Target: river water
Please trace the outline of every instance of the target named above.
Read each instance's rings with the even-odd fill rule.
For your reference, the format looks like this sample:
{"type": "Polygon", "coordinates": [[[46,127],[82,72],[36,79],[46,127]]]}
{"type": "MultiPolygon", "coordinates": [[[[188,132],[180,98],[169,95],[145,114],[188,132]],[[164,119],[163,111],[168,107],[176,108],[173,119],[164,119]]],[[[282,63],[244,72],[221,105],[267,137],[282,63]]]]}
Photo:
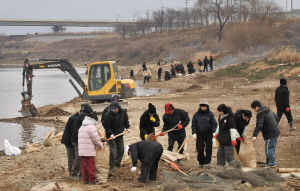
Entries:
{"type": "MultiPolygon", "coordinates": [[[[45,105],[53,104],[53,105],[67,102],[78,96],[78,95],[73,86],[69,83],[68,78],[72,78],[68,73],[64,73],[58,69],[47,69],[43,70],[34,70],[33,87],[33,96],[32,103],[37,107],[41,107],[45,105]]],[[[1,105],[0,110],[0,119],[22,117],[21,113],[19,112],[21,108],[21,102],[22,98],[21,93],[23,91],[22,84],[22,68],[14,68],[0,65],[0,85],[1,89],[0,100],[1,105]]],[[[22,147],[28,142],[32,143],[41,139],[43,135],[51,128],[42,126],[30,124],[24,124],[2,123],[0,121],[0,151],[4,149],[4,139],[7,139],[13,146],[22,147]]],[[[144,96],[158,94],[168,93],[168,90],[162,90],[153,88],[149,89],[138,86],[143,83],[136,80],[136,90],[138,96],[144,96]]],[[[84,77],[85,68],[75,68],[83,79],[84,77]]],[[[81,87],[73,80],[80,91],[81,87]]]]}

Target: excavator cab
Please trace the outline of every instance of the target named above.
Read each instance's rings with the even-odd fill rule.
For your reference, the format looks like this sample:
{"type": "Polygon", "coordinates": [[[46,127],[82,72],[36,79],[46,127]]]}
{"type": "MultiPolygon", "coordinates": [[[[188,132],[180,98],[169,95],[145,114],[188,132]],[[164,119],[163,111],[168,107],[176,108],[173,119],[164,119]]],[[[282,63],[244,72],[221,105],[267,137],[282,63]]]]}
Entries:
{"type": "Polygon", "coordinates": [[[120,78],[116,61],[105,61],[101,62],[97,62],[93,63],[87,65],[86,69],[85,90],[83,94],[83,99],[92,101],[97,102],[101,102],[105,101],[110,100],[113,94],[118,94],[122,100],[123,99],[131,97],[136,96],[135,88],[135,84],[133,80],[129,79],[122,79],[120,78]]]}

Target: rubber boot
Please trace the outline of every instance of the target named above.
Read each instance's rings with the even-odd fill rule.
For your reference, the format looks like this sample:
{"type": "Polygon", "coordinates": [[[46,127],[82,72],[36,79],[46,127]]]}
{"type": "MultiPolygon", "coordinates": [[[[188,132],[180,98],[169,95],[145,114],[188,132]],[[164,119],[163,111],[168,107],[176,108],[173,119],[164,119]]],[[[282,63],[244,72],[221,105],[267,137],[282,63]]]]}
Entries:
{"type": "Polygon", "coordinates": [[[292,131],[296,130],[296,127],[293,127],[293,123],[291,123],[293,122],[289,123],[290,127],[290,131],[292,131]]]}
{"type": "Polygon", "coordinates": [[[138,182],[138,183],[133,185],[133,187],[144,187],[145,185],[146,184],[142,182],[138,182]]]}

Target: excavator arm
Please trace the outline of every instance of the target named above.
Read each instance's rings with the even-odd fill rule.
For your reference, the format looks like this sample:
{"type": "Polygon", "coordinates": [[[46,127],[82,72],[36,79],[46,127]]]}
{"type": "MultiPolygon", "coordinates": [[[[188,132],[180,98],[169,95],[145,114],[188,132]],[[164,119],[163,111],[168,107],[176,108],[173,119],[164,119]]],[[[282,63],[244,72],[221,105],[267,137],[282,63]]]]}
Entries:
{"type": "MultiPolygon", "coordinates": [[[[30,65],[28,59],[25,59],[24,65],[23,68],[23,78],[22,82],[23,90],[21,94],[23,98],[21,102],[22,103],[21,114],[24,116],[37,116],[38,112],[35,107],[31,102],[32,96],[33,98],[32,89],[32,78],[34,77],[33,72],[34,69],[46,69],[55,68],[59,69],[64,72],[68,72],[73,78],[82,88],[84,90],[85,86],[84,82],[72,64],[66,59],[35,59],[33,60],[40,61],[44,61],[47,63],[40,64],[36,64],[30,65]],[[27,90],[25,91],[24,92],[25,81],[26,83],[27,90]]],[[[78,89],[72,80],[73,79],[69,79],[69,81],[75,89],[79,95],[82,98],[82,94],[78,89]]]]}

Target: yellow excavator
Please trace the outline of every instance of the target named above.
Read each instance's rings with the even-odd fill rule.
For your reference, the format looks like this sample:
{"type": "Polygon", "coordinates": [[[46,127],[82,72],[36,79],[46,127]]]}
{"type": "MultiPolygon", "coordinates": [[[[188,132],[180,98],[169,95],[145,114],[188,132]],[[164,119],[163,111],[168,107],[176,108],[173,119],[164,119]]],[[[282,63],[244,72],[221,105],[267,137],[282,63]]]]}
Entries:
{"type": "MultiPolygon", "coordinates": [[[[21,114],[26,117],[33,116],[38,116],[39,114],[36,108],[31,102],[33,96],[32,92],[33,70],[36,69],[46,69],[55,68],[59,69],[63,72],[68,72],[72,77],[79,85],[84,91],[80,91],[74,83],[72,79],[69,79],[69,81],[82,99],[87,100],[92,102],[91,105],[95,112],[100,110],[98,109],[103,109],[105,105],[98,104],[111,100],[113,94],[118,94],[120,97],[120,99],[130,98],[136,96],[135,85],[134,81],[130,79],[123,79],[119,76],[118,67],[118,61],[104,61],[92,63],[86,65],[85,77],[85,81],[81,78],[77,71],[69,60],[65,59],[25,59],[23,67],[23,80],[22,82],[23,90],[21,94],[23,98],[21,102],[22,103],[21,114]],[[43,62],[36,64],[30,64],[28,60],[43,62]],[[25,92],[25,81],[27,89],[25,92]]],[[[128,103],[124,102],[120,102],[121,107],[128,106],[128,103]]]]}

